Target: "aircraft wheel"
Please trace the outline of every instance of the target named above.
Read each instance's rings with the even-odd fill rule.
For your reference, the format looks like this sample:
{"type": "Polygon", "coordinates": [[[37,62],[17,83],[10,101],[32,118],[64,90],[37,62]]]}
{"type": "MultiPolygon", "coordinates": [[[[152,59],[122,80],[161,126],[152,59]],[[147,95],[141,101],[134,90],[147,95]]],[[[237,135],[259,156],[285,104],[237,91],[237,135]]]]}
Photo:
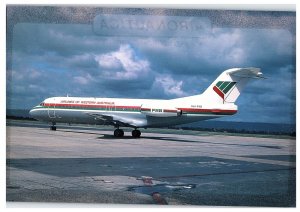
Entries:
{"type": "Polygon", "coordinates": [[[124,135],[124,131],[121,129],[116,129],[114,132],[114,136],[117,137],[123,137],[124,135]]]}
{"type": "Polygon", "coordinates": [[[52,126],[51,125],[50,130],[55,131],[56,131],[56,126],[52,126]]]}
{"type": "Polygon", "coordinates": [[[132,136],[135,138],[139,138],[141,135],[141,134],[140,130],[133,130],[132,132],[132,136]]]}
{"type": "Polygon", "coordinates": [[[122,137],[124,136],[124,131],[120,129],[120,134],[121,132],[120,137],[122,137]]]}

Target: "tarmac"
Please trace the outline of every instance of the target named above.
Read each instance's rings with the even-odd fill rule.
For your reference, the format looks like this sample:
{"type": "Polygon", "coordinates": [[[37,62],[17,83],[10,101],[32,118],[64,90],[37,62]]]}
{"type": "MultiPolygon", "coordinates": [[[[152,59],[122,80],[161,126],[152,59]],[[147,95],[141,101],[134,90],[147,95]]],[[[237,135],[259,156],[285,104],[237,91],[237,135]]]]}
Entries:
{"type": "Polygon", "coordinates": [[[36,122],[7,121],[7,166],[6,202],[10,203],[16,202],[81,203],[105,204],[164,205],[229,206],[288,207],[296,207],[296,138],[290,138],[264,137],[244,135],[229,135],[220,133],[196,132],[177,130],[142,130],[142,137],[138,139],[132,138],[129,130],[125,129],[125,135],[122,139],[113,137],[113,127],[58,126],[56,131],[50,131],[47,125],[36,122]]]}

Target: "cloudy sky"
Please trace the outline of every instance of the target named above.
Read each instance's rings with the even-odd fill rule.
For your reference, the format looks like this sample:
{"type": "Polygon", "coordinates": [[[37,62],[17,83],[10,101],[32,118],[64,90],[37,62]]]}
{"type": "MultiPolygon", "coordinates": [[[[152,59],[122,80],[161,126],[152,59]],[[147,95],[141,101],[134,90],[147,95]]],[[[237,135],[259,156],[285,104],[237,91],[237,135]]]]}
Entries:
{"type": "MultiPolygon", "coordinates": [[[[198,94],[202,93],[222,71],[235,67],[260,67],[267,79],[254,81],[248,85],[238,100],[239,112],[234,116],[222,120],[235,121],[285,123],[295,123],[295,31],[286,29],[262,27],[241,27],[215,26],[206,18],[195,19],[190,22],[190,17],[181,17],[179,21],[174,17],[164,17],[164,29],[160,31],[156,28],[155,21],[143,26],[142,32],[138,30],[137,25],[126,26],[122,23],[101,22],[103,14],[99,14],[94,20],[87,24],[65,23],[36,23],[21,22],[14,25],[11,37],[11,56],[7,57],[11,65],[7,72],[7,109],[28,109],[38,104],[45,98],[55,96],[107,97],[130,98],[145,98],[168,99],[198,94]],[[177,24],[183,22],[189,24],[196,22],[205,24],[205,29],[193,31],[192,26],[182,25],[180,30],[177,24]]],[[[286,18],[279,12],[275,12],[274,18],[279,16],[286,18]]],[[[119,20],[125,20],[127,15],[122,15],[119,20]]],[[[135,20],[145,21],[143,16],[135,20]]]]}

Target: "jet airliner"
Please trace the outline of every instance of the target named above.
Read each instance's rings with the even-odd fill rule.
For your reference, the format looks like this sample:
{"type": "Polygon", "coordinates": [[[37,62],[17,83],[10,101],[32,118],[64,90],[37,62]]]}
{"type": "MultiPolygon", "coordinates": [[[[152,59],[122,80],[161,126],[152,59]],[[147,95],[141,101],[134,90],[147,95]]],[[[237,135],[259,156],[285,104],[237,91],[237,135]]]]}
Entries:
{"type": "Polygon", "coordinates": [[[133,127],[132,136],[137,138],[141,136],[141,132],[137,128],[160,127],[165,127],[194,122],[227,116],[237,113],[238,108],[235,102],[239,96],[242,90],[249,80],[263,78],[263,75],[259,68],[254,68],[234,68],[224,71],[202,94],[191,96],[167,100],[147,99],[104,98],[63,97],[54,97],[48,98],[30,110],[30,115],[36,119],[50,124],[50,130],[56,130],[56,123],[102,124],[111,125],[115,126],[114,137],[120,137],[124,136],[124,132],[120,127],[133,127]]]}

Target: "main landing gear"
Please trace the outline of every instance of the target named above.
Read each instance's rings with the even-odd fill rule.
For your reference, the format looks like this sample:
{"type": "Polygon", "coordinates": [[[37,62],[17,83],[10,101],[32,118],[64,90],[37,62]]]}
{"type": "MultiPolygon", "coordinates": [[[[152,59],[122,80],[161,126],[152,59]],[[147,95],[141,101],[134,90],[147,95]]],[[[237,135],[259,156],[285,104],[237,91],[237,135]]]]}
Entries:
{"type": "MultiPolygon", "coordinates": [[[[123,137],[124,135],[124,131],[121,129],[117,128],[116,130],[115,128],[114,135],[116,137],[123,137]]],[[[141,134],[140,130],[139,130],[136,129],[132,131],[132,137],[137,138],[138,138],[142,135],[141,134]]]]}
{"type": "Polygon", "coordinates": [[[124,131],[121,129],[117,128],[114,132],[114,136],[117,137],[123,137],[124,135],[124,131]]]}
{"type": "Polygon", "coordinates": [[[138,138],[142,135],[141,134],[140,130],[135,129],[135,130],[132,131],[132,137],[137,138],[138,138]]]}
{"type": "Polygon", "coordinates": [[[55,127],[56,123],[54,122],[53,121],[51,126],[50,127],[51,132],[52,131],[56,131],[56,125],[55,127]]]}

